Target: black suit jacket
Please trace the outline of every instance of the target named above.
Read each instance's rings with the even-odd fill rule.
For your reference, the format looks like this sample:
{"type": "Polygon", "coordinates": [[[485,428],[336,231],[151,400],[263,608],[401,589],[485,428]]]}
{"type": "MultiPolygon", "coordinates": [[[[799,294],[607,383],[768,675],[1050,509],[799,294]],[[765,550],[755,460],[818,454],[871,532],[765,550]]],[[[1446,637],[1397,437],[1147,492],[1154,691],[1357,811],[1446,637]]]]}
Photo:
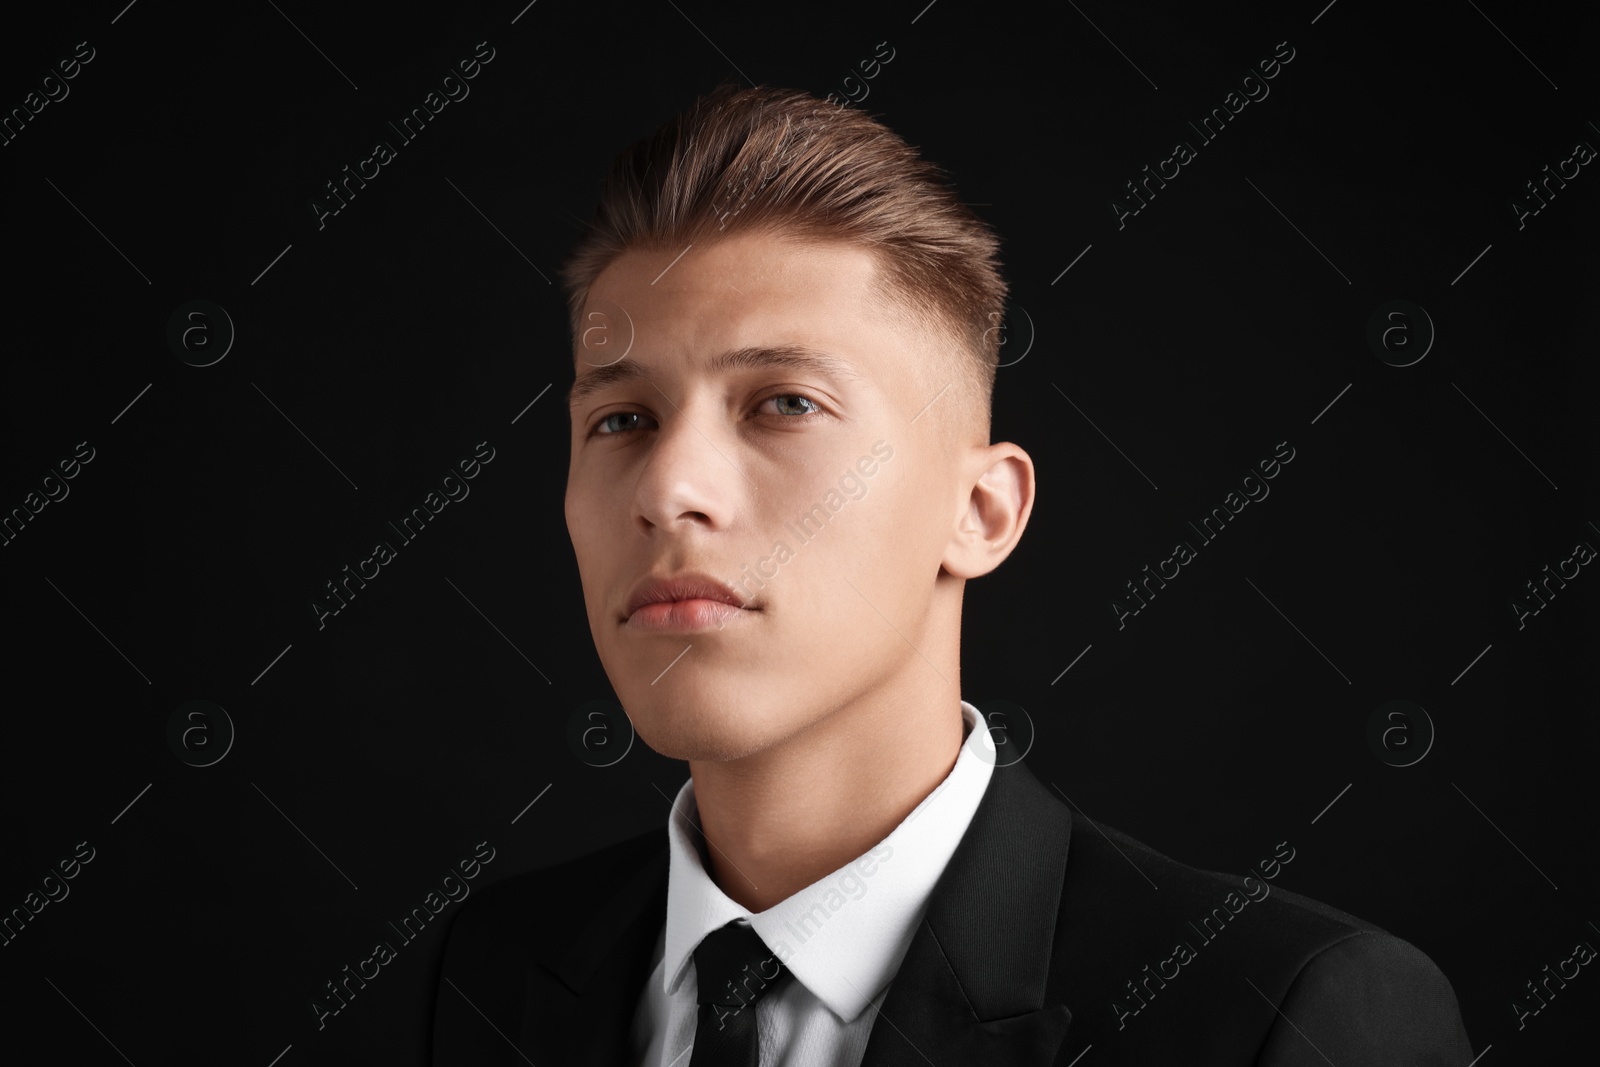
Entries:
{"type": "MultiPolygon", "coordinates": [[[[1154,1064],[1463,1067],[1473,1058],[1452,988],[1428,957],[1398,937],[1315,901],[1277,888],[1203,931],[1195,925],[1243,892],[1244,879],[1184,866],[1107,827],[1079,818],[1020,763],[995,769],[973,820],[939,880],[872,1028],[861,1067],[989,1064],[1048,1067],[1154,1064]],[[1185,963],[1167,962],[1180,941],[1194,950],[1185,963]]],[[[664,827],[563,864],[491,884],[463,902],[449,929],[436,996],[432,1040],[435,1067],[512,1064],[630,1067],[631,1026],[666,912],[668,842],[664,827]]]]}

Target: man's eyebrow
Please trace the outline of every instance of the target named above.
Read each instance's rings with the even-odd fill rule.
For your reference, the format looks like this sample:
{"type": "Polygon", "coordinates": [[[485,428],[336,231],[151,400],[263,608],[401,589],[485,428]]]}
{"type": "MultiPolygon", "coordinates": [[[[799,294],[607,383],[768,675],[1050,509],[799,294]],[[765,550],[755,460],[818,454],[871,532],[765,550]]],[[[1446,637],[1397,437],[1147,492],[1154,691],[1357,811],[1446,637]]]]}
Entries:
{"type": "MultiPolygon", "coordinates": [[[[705,368],[710,374],[722,374],[742,370],[784,368],[812,371],[843,380],[862,380],[862,375],[845,359],[802,345],[747,347],[724,352],[708,361],[705,368]]],[[[625,358],[577,377],[568,392],[568,407],[576,407],[594,393],[618,383],[649,378],[649,370],[638,361],[625,358]]]]}

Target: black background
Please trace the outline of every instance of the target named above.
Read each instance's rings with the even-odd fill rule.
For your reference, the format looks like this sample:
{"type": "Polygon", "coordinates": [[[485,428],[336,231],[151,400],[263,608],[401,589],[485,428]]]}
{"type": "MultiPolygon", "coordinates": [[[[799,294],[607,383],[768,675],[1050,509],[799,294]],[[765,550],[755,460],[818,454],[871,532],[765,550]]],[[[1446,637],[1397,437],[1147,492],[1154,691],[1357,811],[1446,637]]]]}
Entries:
{"type": "Polygon", "coordinates": [[[939,163],[1002,236],[1014,300],[993,431],[1035,457],[1040,495],[1021,547],[997,573],[967,587],[963,696],[1019,704],[1033,725],[1027,764],[1087,813],[1195,866],[1242,871],[1286,839],[1297,852],[1277,883],[1373,920],[1429,952],[1454,983],[1480,1062],[1531,1062],[1579,1047],[1600,983],[1587,969],[1520,1030],[1511,1004],[1527,981],[1600,936],[1594,832],[1596,588],[1588,566],[1520,628],[1510,600],[1584,541],[1600,546],[1594,463],[1596,166],[1586,166],[1520,228],[1510,202],[1582,140],[1600,147],[1592,15],[1504,4],[1070,5],[965,2],[783,5],[480,3],[409,9],[110,2],[4,20],[0,106],[7,114],[85,39],[96,56],[0,153],[6,342],[0,511],[9,514],[80,440],[96,457],[0,553],[6,634],[2,913],[85,840],[96,856],[0,953],[8,1045],[67,1063],[423,1063],[440,922],[320,1029],[307,1002],[483,840],[496,850],[481,885],[662,825],[687,768],[642,746],[605,768],[567,743],[573,714],[612,691],[593,651],[563,514],[570,346],[555,275],[613,154],[723,79],[860,94],[846,77],[885,40],[895,51],[860,103],[939,163]],[[309,603],[481,440],[496,450],[470,489],[321,630],[309,603]],[[1121,630],[1110,602],[1283,440],[1296,450],[1270,489],[1121,630]],[[1295,54],[1254,102],[1121,229],[1109,202],[1284,40],[1295,54]],[[308,203],[484,40],[495,59],[322,229],[308,203]],[[220,363],[191,367],[166,343],[169,317],[192,298],[224,306],[238,335],[220,363]],[[220,763],[188,767],[166,740],[173,710],[195,698],[223,706],[238,735],[220,763]],[[1389,767],[1366,742],[1369,717],[1390,699],[1422,706],[1437,733],[1420,763],[1389,767]],[[1396,298],[1424,307],[1437,336],[1419,363],[1389,366],[1366,341],[1372,312],[1396,298]]]}

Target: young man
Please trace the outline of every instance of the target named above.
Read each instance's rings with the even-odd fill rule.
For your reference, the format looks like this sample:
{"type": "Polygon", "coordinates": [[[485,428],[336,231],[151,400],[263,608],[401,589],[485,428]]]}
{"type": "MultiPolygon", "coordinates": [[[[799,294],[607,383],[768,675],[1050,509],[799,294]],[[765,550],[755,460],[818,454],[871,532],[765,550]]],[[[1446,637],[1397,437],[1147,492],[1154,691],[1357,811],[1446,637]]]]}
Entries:
{"type": "MultiPolygon", "coordinates": [[[[722,87],[617,159],[589,230],[565,269],[575,347],[566,514],[596,651],[641,740],[690,768],[661,830],[482,890],[459,910],[448,937],[433,1026],[436,1064],[794,1065],[1049,1064],[1145,1063],[1466,1065],[1472,1056],[1449,983],[1419,950],[1363,922],[1259,880],[1195,871],[1072,813],[1020,763],[997,767],[995,737],[960,692],[959,643],[963,585],[1002,563],[1021,539],[1036,495],[1032,459],[1014,443],[990,443],[989,411],[1004,296],[996,239],[907,144],[868,116],[792,91],[722,87]]],[[[1294,853],[1285,843],[1259,873],[1269,880],[1294,853]]]]}

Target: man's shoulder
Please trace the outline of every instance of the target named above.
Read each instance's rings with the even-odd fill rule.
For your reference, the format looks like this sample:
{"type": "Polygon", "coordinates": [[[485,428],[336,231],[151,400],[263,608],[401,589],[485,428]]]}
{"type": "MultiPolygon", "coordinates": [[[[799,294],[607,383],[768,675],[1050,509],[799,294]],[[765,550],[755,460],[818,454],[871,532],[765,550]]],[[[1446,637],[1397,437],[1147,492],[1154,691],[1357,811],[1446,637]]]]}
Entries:
{"type": "Polygon", "coordinates": [[[446,932],[436,971],[431,1043],[436,1062],[522,1062],[531,1053],[538,1062],[569,1062],[571,1034],[551,1022],[582,1002],[579,991],[594,980],[636,990],[644,977],[652,926],[663,914],[668,849],[665,830],[654,830],[569,859],[509,876],[479,889],[460,903],[446,932]],[[630,950],[610,959],[624,968],[595,977],[596,968],[620,939],[630,950]]]}
{"type": "Polygon", "coordinates": [[[1181,862],[1118,830],[1075,814],[1058,924],[1078,1033],[1093,1031],[1142,1051],[1213,1050],[1220,1061],[1277,1064],[1322,1063],[1324,1055],[1339,1063],[1444,1064],[1470,1051],[1451,984],[1427,953],[1369,921],[1277,884],[1298,854],[1291,842],[1279,842],[1246,875],[1210,871],[1181,862]]]}
{"type": "Polygon", "coordinates": [[[1278,842],[1244,873],[1208,870],[1176,859],[1119,830],[1080,816],[1075,818],[1059,918],[1082,923],[1093,917],[1124,932],[1112,935],[1128,948],[1143,943],[1152,950],[1186,945],[1197,954],[1236,940],[1227,936],[1239,931],[1232,960],[1282,967],[1296,974],[1314,959],[1331,952],[1323,966],[1369,964],[1414,971],[1434,966],[1422,951],[1374,923],[1325,902],[1284,888],[1279,880],[1286,877],[1299,851],[1288,841],[1278,842]]]}
{"type": "Polygon", "coordinates": [[[1117,899],[1148,921],[1164,916],[1182,919],[1185,925],[1219,909],[1233,917],[1251,911],[1283,936],[1328,944],[1359,934],[1392,937],[1377,925],[1324,902],[1283,888],[1278,880],[1287,874],[1299,852],[1288,839],[1266,849],[1246,873],[1209,870],[1175,859],[1124,832],[1079,815],[1074,818],[1063,906],[1074,896],[1085,894],[1117,899]],[[1134,892],[1141,884],[1149,893],[1134,892]]]}
{"type": "Polygon", "coordinates": [[[463,901],[446,934],[446,954],[452,967],[473,971],[512,958],[558,960],[615,892],[633,882],[667,854],[666,830],[655,829],[558,862],[511,875],[481,889],[463,901]]]}
{"type": "Polygon", "coordinates": [[[559,907],[566,914],[585,901],[593,901],[602,886],[615,886],[630,878],[667,851],[667,834],[665,829],[654,829],[561,861],[516,873],[486,886],[462,903],[458,921],[470,914],[478,921],[502,920],[539,907],[559,907]]]}
{"type": "Polygon", "coordinates": [[[667,852],[667,840],[665,828],[656,828],[572,857],[505,877],[487,886],[464,903],[462,911],[497,912],[516,910],[545,898],[558,898],[601,881],[610,884],[626,875],[635,874],[655,856],[667,852]]]}

